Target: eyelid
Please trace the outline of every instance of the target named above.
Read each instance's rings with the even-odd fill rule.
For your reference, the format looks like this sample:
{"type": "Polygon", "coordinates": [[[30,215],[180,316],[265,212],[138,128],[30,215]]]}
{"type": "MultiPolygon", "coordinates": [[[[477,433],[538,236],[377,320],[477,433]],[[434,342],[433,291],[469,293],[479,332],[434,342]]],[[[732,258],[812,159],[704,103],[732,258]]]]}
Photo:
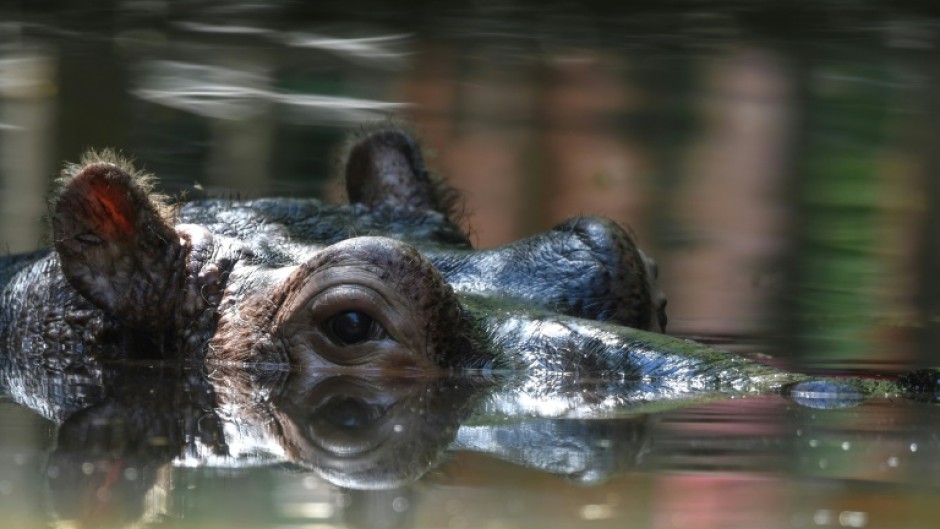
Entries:
{"type": "Polygon", "coordinates": [[[315,325],[321,325],[344,312],[357,311],[364,313],[381,326],[386,327],[387,323],[382,316],[383,312],[381,305],[388,305],[383,297],[370,289],[351,285],[343,285],[329,288],[312,296],[304,309],[311,316],[315,325]]]}
{"type": "Polygon", "coordinates": [[[296,305],[294,309],[285,314],[279,326],[286,335],[299,336],[307,335],[312,344],[319,344],[319,354],[333,362],[346,363],[355,359],[369,356],[377,352],[376,345],[385,342],[399,342],[389,314],[395,310],[384,296],[367,286],[355,284],[336,284],[318,289],[309,289],[304,302],[296,305]],[[347,311],[358,311],[370,317],[373,321],[369,339],[353,344],[346,344],[334,334],[330,326],[332,319],[347,311]]]}

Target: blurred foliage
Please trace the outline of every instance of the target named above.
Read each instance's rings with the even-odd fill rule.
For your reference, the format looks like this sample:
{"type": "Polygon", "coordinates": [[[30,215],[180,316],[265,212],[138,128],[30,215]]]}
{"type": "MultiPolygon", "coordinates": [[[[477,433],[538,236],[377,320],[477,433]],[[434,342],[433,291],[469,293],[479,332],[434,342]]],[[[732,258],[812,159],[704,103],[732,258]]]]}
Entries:
{"type": "Polygon", "coordinates": [[[876,345],[866,333],[874,329],[873,321],[884,312],[877,298],[883,279],[888,273],[883,254],[884,241],[880,240],[886,181],[880,169],[885,152],[892,141],[891,110],[892,86],[897,84],[886,66],[868,57],[849,57],[842,60],[816,63],[811,66],[806,114],[801,188],[797,212],[798,247],[792,258],[798,262],[797,298],[799,306],[797,316],[803,323],[799,353],[805,359],[824,357],[832,361],[867,358],[876,345]]]}

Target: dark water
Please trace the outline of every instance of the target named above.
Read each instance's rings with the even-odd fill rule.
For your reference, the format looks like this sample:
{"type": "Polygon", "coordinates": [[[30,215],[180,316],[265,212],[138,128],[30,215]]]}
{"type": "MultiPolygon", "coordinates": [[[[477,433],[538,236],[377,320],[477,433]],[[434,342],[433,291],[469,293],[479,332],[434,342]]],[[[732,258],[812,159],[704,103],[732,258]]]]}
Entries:
{"type": "MultiPolygon", "coordinates": [[[[740,351],[769,354],[788,369],[883,373],[939,364],[940,167],[938,22],[926,7],[841,1],[785,11],[768,2],[651,5],[469,3],[442,8],[355,2],[329,7],[292,3],[126,2],[79,7],[51,2],[0,7],[0,243],[16,253],[40,245],[45,193],[60,164],[91,148],[118,147],[161,178],[162,190],[191,197],[287,195],[343,199],[335,173],[337,147],[350,130],[392,115],[413,125],[431,154],[430,163],[466,196],[465,223],[479,246],[493,246],[536,232],[576,214],[603,214],[631,227],[642,246],[657,258],[669,303],[670,331],[740,351]]],[[[842,410],[813,410],[772,395],[665,408],[629,406],[591,414],[618,389],[573,383],[529,401],[488,381],[319,380],[286,375],[270,386],[232,376],[209,378],[170,366],[106,366],[101,385],[71,380],[69,395],[0,406],[0,526],[337,527],[763,527],[935,527],[938,517],[938,412],[935,405],[880,398],[842,410]],[[265,390],[278,398],[251,400],[265,390]],[[225,396],[216,408],[208,394],[225,396]]]]}

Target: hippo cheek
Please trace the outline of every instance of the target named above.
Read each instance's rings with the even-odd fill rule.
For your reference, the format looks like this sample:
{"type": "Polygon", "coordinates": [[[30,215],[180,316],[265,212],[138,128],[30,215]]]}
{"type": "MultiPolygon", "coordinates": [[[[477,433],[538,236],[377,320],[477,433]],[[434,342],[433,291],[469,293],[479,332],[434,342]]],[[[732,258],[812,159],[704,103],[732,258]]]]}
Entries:
{"type": "Polygon", "coordinates": [[[274,333],[285,348],[291,362],[306,368],[375,369],[385,370],[430,371],[440,367],[442,334],[456,321],[457,302],[453,294],[430,264],[413,249],[399,242],[384,238],[364,237],[336,243],[294,271],[282,287],[286,292],[274,321],[274,333]]]}

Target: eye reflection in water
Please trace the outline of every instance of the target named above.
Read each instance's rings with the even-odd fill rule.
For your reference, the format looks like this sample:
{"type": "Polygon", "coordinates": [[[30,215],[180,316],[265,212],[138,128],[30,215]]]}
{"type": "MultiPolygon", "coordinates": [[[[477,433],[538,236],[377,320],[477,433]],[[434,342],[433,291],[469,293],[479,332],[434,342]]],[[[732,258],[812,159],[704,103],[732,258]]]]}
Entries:
{"type": "Polygon", "coordinates": [[[332,483],[355,489],[388,489],[415,480],[435,464],[442,452],[455,437],[461,416],[465,414],[474,392],[473,385],[441,379],[366,378],[341,375],[322,378],[297,374],[288,384],[284,392],[273,400],[272,413],[281,435],[280,440],[288,458],[294,463],[313,470],[332,483]]]}
{"type": "MultiPolygon", "coordinates": [[[[320,417],[327,425],[350,433],[364,429],[383,415],[385,410],[370,406],[367,403],[343,396],[333,398],[323,406],[320,417]]],[[[312,422],[308,426],[307,434],[315,438],[317,429],[312,422]]],[[[335,451],[337,446],[330,447],[335,451]]],[[[315,415],[311,420],[317,420],[315,415]]]]}

